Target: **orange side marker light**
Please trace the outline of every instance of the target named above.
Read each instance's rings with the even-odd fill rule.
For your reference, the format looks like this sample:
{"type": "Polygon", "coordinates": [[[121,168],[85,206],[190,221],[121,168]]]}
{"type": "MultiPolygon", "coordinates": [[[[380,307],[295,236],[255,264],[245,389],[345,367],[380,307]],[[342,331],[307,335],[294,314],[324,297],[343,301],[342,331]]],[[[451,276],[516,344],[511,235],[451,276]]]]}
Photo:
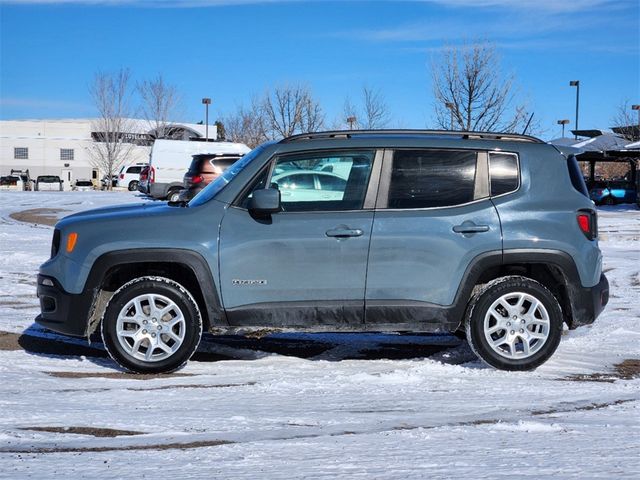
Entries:
{"type": "Polygon", "coordinates": [[[71,253],[74,249],[77,241],[78,235],[76,232],[73,232],[68,235],[67,239],[66,250],[67,253],[71,253]]]}

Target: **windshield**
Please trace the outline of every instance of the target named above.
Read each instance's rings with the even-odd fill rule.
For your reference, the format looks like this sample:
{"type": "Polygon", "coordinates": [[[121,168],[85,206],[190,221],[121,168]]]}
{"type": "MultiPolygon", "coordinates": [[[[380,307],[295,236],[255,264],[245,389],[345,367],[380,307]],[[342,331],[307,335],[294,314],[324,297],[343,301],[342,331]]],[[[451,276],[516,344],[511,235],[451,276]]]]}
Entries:
{"type": "Polygon", "coordinates": [[[228,184],[254,159],[261,154],[267,144],[260,145],[253,150],[234,163],[212,182],[199,193],[189,202],[189,206],[198,206],[207,202],[217,195],[228,184]]]}

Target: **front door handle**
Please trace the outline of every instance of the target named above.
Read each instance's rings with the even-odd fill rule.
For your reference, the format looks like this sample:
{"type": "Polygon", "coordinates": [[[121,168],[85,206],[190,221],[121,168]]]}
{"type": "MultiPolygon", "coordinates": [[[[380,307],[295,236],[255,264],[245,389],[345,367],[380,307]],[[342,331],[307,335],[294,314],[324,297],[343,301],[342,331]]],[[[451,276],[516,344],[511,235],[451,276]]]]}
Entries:
{"type": "Polygon", "coordinates": [[[363,230],[359,229],[353,229],[346,226],[340,226],[326,231],[326,236],[329,237],[343,238],[350,237],[358,237],[363,235],[363,230]]]}
{"type": "Polygon", "coordinates": [[[472,222],[465,221],[461,225],[453,226],[453,231],[456,233],[468,234],[485,232],[489,231],[489,225],[477,225],[472,222]]]}

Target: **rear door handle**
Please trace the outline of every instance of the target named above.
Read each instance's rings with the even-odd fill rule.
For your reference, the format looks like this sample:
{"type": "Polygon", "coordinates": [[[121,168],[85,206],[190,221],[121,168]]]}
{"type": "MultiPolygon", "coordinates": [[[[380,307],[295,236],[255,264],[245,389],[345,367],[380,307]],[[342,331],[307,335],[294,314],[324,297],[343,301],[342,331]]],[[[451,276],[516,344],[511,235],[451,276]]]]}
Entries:
{"type": "Polygon", "coordinates": [[[462,224],[453,227],[453,231],[456,233],[468,234],[485,232],[489,231],[489,225],[477,225],[472,222],[463,222],[462,224]]]}
{"type": "Polygon", "coordinates": [[[340,226],[326,231],[326,236],[331,237],[341,238],[352,237],[358,237],[363,235],[363,230],[359,229],[355,229],[349,228],[345,226],[340,226]]]}

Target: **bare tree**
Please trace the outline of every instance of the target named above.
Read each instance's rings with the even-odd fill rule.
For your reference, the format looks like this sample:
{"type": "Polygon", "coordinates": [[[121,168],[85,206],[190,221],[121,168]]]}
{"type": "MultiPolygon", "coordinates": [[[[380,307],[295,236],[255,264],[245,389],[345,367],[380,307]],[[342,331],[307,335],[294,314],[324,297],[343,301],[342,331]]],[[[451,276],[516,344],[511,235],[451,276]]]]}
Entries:
{"type": "Polygon", "coordinates": [[[89,88],[89,92],[98,113],[98,117],[92,124],[92,133],[93,141],[89,148],[91,163],[102,172],[108,175],[108,189],[112,188],[111,178],[126,159],[134,146],[133,127],[130,117],[131,106],[130,73],[126,68],[114,73],[99,72],[95,74],[93,82],[89,88]]]}
{"type": "Polygon", "coordinates": [[[612,126],[619,133],[631,142],[640,140],[640,120],[638,117],[638,111],[631,110],[631,102],[626,98],[617,108],[611,120],[612,126]]]}
{"type": "Polygon", "coordinates": [[[378,129],[387,127],[390,121],[390,115],[388,106],[383,95],[380,90],[374,90],[364,85],[362,88],[363,112],[362,127],[365,129],[378,129]]]}
{"type": "Polygon", "coordinates": [[[266,121],[263,110],[258,100],[254,99],[249,107],[240,106],[235,113],[229,115],[223,119],[225,130],[226,139],[235,142],[243,143],[252,148],[253,148],[264,142],[268,139],[266,132],[266,121]]]}
{"type": "Polygon", "coordinates": [[[158,73],[157,77],[150,80],[146,80],[138,84],[136,89],[140,97],[142,114],[149,124],[149,128],[152,132],[152,136],[156,139],[171,138],[171,120],[175,120],[181,105],[181,99],[178,93],[175,85],[166,83],[162,75],[158,73]]]}
{"type": "Polygon", "coordinates": [[[270,139],[283,138],[296,134],[316,131],[324,126],[324,116],[320,104],[315,100],[307,87],[299,85],[295,86],[284,85],[276,88],[271,92],[265,93],[261,105],[266,123],[265,133],[270,139]]]}
{"type": "Polygon", "coordinates": [[[457,47],[449,47],[444,50],[442,57],[432,63],[433,91],[435,98],[434,106],[437,124],[442,128],[470,131],[493,131],[512,132],[521,131],[526,124],[529,116],[525,105],[514,105],[514,76],[503,76],[500,71],[500,62],[494,47],[486,42],[457,47]]]}

